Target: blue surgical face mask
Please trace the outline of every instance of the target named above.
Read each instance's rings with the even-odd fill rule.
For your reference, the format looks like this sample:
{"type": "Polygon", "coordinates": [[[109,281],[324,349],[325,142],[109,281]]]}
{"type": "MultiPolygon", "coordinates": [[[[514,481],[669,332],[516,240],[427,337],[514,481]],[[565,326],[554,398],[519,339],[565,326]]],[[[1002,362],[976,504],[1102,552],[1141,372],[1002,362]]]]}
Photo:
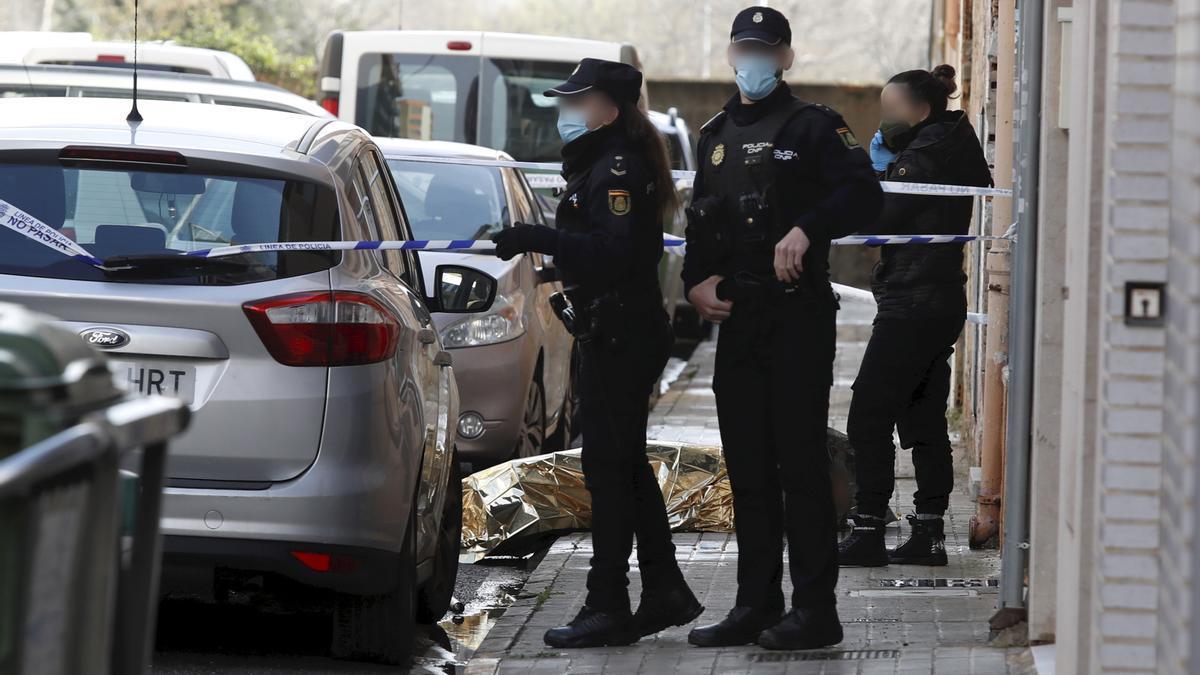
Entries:
{"type": "Polygon", "coordinates": [[[579,110],[560,106],[557,127],[562,140],[567,144],[585,134],[589,131],[586,121],[586,116],[579,110]]]}
{"type": "Polygon", "coordinates": [[[761,54],[745,54],[735,59],[736,82],[739,89],[748,99],[756,101],[764,98],[772,92],[778,83],[778,67],[774,58],[770,56],[761,54]]]}

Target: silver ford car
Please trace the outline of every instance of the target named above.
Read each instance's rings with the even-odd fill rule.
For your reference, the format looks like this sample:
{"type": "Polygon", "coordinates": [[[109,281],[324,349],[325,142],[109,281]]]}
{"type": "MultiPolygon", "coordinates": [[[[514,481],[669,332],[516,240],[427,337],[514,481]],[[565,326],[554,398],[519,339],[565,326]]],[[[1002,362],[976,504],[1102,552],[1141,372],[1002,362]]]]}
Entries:
{"type": "Polygon", "coordinates": [[[412,238],[385,159],[365,132],[347,123],[296,114],[187,103],[141,102],[142,123],[126,122],[127,100],[23,99],[0,101],[0,200],[57,230],[104,263],[103,268],[80,261],[6,227],[0,227],[0,297],[56,316],[109,355],[117,377],[135,392],[179,396],[193,408],[192,427],[172,444],[164,508],[165,591],[177,580],[201,580],[218,599],[245,585],[258,589],[315,587],[334,611],[332,646],[335,655],[393,662],[402,658],[414,617],[431,621],[448,606],[457,567],[461,498],[454,452],[458,388],[430,312],[488,311],[496,292],[496,280],[471,268],[440,265],[428,290],[416,253],[379,250],[255,252],[212,258],[181,254],[232,244],[412,238]]]}

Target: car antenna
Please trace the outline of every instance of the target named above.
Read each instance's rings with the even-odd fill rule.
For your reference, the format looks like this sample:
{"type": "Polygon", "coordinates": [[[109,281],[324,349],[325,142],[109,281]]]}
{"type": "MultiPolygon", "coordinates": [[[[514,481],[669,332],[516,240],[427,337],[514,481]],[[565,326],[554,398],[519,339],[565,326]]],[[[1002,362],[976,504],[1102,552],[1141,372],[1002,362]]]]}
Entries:
{"type": "Polygon", "coordinates": [[[143,118],[138,109],[138,4],[138,0],[134,0],[134,20],[133,53],[134,59],[133,70],[132,107],[126,118],[127,122],[134,124],[142,122],[143,118]]]}

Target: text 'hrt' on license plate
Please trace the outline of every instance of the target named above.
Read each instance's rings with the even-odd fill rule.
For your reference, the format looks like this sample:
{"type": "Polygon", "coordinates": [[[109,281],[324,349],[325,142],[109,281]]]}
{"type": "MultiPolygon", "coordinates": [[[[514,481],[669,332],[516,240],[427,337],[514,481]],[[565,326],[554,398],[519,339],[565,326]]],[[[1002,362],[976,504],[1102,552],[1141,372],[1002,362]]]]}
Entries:
{"type": "Polygon", "coordinates": [[[195,367],[176,363],[151,362],[131,362],[110,360],[109,364],[114,376],[116,385],[130,392],[145,395],[164,395],[177,397],[190,404],[194,401],[196,373],[195,367]]]}

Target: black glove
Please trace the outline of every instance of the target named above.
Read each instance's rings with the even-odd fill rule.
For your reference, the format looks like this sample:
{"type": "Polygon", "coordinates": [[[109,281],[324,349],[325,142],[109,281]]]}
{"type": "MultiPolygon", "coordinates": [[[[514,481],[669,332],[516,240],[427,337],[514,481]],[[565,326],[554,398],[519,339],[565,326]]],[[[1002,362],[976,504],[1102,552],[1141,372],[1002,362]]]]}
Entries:
{"type": "Polygon", "coordinates": [[[519,254],[529,252],[537,252],[550,255],[556,254],[559,233],[554,229],[546,226],[517,223],[513,227],[504,229],[493,236],[492,241],[496,244],[495,255],[504,260],[508,260],[519,254]]]}

